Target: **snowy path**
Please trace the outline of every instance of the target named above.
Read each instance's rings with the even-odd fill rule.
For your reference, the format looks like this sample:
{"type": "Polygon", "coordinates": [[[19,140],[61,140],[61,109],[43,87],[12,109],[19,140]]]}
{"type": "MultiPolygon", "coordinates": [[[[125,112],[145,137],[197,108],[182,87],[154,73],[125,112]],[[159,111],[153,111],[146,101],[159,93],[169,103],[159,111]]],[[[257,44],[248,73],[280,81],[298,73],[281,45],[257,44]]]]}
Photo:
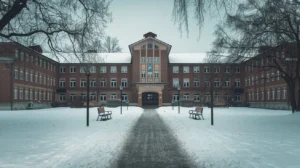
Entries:
{"type": "Polygon", "coordinates": [[[181,148],[177,140],[171,133],[167,126],[164,123],[155,110],[151,109],[145,109],[144,113],[137,122],[131,131],[121,154],[119,158],[111,167],[134,168],[132,167],[146,168],[153,167],[157,168],[161,167],[165,168],[170,167],[174,168],[179,167],[183,168],[187,167],[193,167],[190,162],[187,156],[181,148]]]}

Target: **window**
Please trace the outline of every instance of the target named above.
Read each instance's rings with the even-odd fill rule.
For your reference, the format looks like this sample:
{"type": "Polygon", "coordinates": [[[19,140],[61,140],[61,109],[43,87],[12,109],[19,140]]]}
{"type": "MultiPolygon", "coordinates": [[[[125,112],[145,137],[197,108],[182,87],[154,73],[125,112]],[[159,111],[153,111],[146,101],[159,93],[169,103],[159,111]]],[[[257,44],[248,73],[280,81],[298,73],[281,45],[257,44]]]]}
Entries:
{"type": "Polygon", "coordinates": [[[210,87],[210,82],[208,81],[204,81],[204,86],[206,87],[210,87]]]}
{"type": "Polygon", "coordinates": [[[39,83],[42,84],[42,74],[40,74],[39,79],[39,83]]]}
{"type": "Polygon", "coordinates": [[[270,100],[270,89],[268,89],[267,94],[267,99],[270,100]]]}
{"type": "Polygon", "coordinates": [[[96,87],[96,79],[94,78],[90,80],[90,87],[96,87]]]}
{"type": "Polygon", "coordinates": [[[215,79],[214,82],[214,87],[220,87],[220,79],[215,79]]]}
{"type": "Polygon", "coordinates": [[[24,58],[24,53],[22,51],[21,54],[20,58],[23,62],[24,58]]]}
{"type": "Polygon", "coordinates": [[[256,76],[255,79],[255,84],[258,84],[258,76],[256,76]]]}
{"type": "Polygon", "coordinates": [[[24,78],[24,74],[23,69],[20,69],[20,80],[23,80],[24,78]]]}
{"type": "Polygon", "coordinates": [[[42,67],[42,59],[40,59],[40,65],[38,66],[42,67]]]}
{"type": "Polygon", "coordinates": [[[80,82],[80,87],[86,87],[87,86],[86,83],[86,79],[81,79],[80,82]]]}
{"type": "Polygon", "coordinates": [[[254,78],[253,75],[251,79],[252,79],[251,82],[253,86],[254,84],[254,78]]]}
{"type": "Polygon", "coordinates": [[[235,67],[234,70],[235,73],[240,73],[240,67],[235,67]]]}
{"type": "Polygon", "coordinates": [[[100,94],[100,101],[106,101],[106,94],[100,94]]]}
{"type": "Polygon", "coordinates": [[[155,64],[159,64],[160,63],[159,58],[160,57],[154,57],[154,62],[155,64]]]}
{"type": "Polygon", "coordinates": [[[63,66],[61,66],[60,69],[60,73],[65,73],[66,72],[66,68],[63,66]]]}
{"type": "Polygon", "coordinates": [[[230,87],[230,81],[228,80],[226,81],[225,81],[224,85],[225,83],[225,87],[230,87]]]}
{"type": "Polygon", "coordinates": [[[125,88],[126,86],[127,88],[127,79],[121,79],[121,86],[125,88]]]}
{"type": "Polygon", "coordinates": [[[30,71],[30,81],[33,82],[33,71],[30,71]]]}
{"type": "Polygon", "coordinates": [[[122,99],[123,101],[127,101],[128,99],[128,98],[127,94],[122,94],[122,99]]]}
{"type": "Polygon", "coordinates": [[[154,76],[155,78],[159,78],[159,72],[157,71],[155,71],[154,76]]]}
{"type": "Polygon", "coordinates": [[[106,73],[107,72],[106,67],[107,66],[100,66],[100,73],[106,73]]]}
{"type": "Polygon", "coordinates": [[[121,66],[121,73],[127,73],[127,66],[121,66]]]}
{"type": "Polygon", "coordinates": [[[141,56],[143,57],[141,57],[141,62],[142,64],[146,63],[146,57],[141,56]]]}
{"type": "Polygon", "coordinates": [[[96,73],[96,66],[91,66],[89,67],[90,73],[96,73]]]}
{"type": "Polygon", "coordinates": [[[271,74],[271,79],[273,82],[275,77],[273,71],[271,74]]]}
{"type": "Polygon", "coordinates": [[[264,91],[262,91],[261,94],[261,100],[264,100],[264,91]]]}
{"type": "Polygon", "coordinates": [[[264,74],[262,72],[261,79],[261,83],[264,83],[264,74]]]}
{"type": "Polygon", "coordinates": [[[114,87],[112,88],[117,87],[117,83],[116,79],[111,79],[111,83],[110,81],[111,85],[111,87],[114,87]]]}
{"type": "Polygon", "coordinates": [[[147,59],[147,63],[150,63],[151,65],[153,58],[151,57],[147,57],[148,61],[147,59]]]}
{"type": "Polygon", "coordinates": [[[81,94],[81,101],[86,101],[86,94],[81,94]]]}
{"type": "Polygon", "coordinates": [[[259,98],[259,92],[257,90],[256,95],[256,99],[258,102],[259,98]]]}
{"type": "Polygon", "coordinates": [[[179,98],[178,94],[173,94],[172,97],[173,102],[174,101],[178,101],[179,99],[179,98]]]}
{"type": "Polygon", "coordinates": [[[252,93],[252,101],[254,101],[254,90],[252,93]]]}
{"type": "Polygon", "coordinates": [[[173,87],[177,87],[179,84],[179,79],[177,78],[173,78],[173,87]]]}
{"type": "Polygon", "coordinates": [[[264,64],[264,59],[262,57],[261,62],[261,66],[265,65],[264,64]]]}
{"type": "Polygon", "coordinates": [[[248,78],[248,86],[250,86],[251,81],[249,76],[248,78]]]}
{"type": "Polygon", "coordinates": [[[53,79],[53,86],[55,86],[56,82],[55,83],[55,79],[53,79]]]}
{"type": "Polygon", "coordinates": [[[268,72],[267,74],[266,81],[269,82],[269,81],[270,76],[268,72]]]}
{"type": "Polygon", "coordinates": [[[35,83],[38,83],[38,73],[36,71],[35,76],[35,83]]]}
{"type": "Polygon", "coordinates": [[[220,71],[220,67],[214,67],[214,71],[215,73],[219,73],[220,71]]]}
{"type": "Polygon", "coordinates": [[[177,66],[173,66],[173,73],[179,73],[179,67],[177,66]]]}
{"type": "Polygon", "coordinates": [[[230,67],[226,67],[224,71],[226,73],[230,73],[230,67]]]}
{"type": "Polygon", "coordinates": [[[159,46],[155,45],[155,49],[159,49],[159,46]]]}
{"type": "Polygon", "coordinates": [[[106,87],[106,79],[101,79],[100,82],[100,87],[106,87]]]}
{"type": "Polygon", "coordinates": [[[45,75],[44,77],[44,82],[45,86],[47,84],[47,80],[45,75]]]}
{"type": "Polygon", "coordinates": [[[152,72],[148,72],[147,75],[148,78],[152,78],[152,72]]]}
{"type": "Polygon", "coordinates": [[[283,88],[283,92],[282,99],[286,99],[286,88],[283,88]]]}
{"type": "Polygon", "coordinates": [[[196,73],[200,73],[200,66],[193,66],[193,72],[196,73]]]}
{"type": "Polygon", "coordinates": [[[194,79],[194,87],[200,87],[200,79],[194,79]]]}
{"type": "Polygon", "coordinates": [[[65,79],[60,79],[59,82],[59,87],[64,88],[65,86],[65,79]]]}
{"type": "Polygon", "coordinates": [[[34,90],[30,89],[30,93],[29,96],[30,100],[33,100],[33,91],[34,90]]]}
{"type": "Polygon", "coordinates": [[[18,88],[16,86],[14,89],[14,99],[18,99],[18,88]]]}
{"type": "Polygon", "coordinates": [[[146,77],[146,73],[147,72],[143,71],[141,73],[141,78],[145,78],[146,77]]]}
{"type": "Polygon", "coordinates": [[[18,68],[15,68],[14,73],[14,78],[17,79],[18,79],[18,68]]]}
{"type": "Polygon", "coordinates": [[[235,79],[235,87],[240,87],[240,79],[235,79]]]}
{"type": "Polygon", "coordinates": [[[38,57],[36,55],[35,60],[35,65],[38,66],[38,57]]]}
{"type": "Polygon", "coordinates": [[[24,96],[25,100],[28,100],[29,94],[28,93],[28,89],[25,88],[25,98],[24,96]]]}
{"type": "Polygon", "coordinates": [[[90,101],[96,101],[96,94],[90,94],[90,101]]]}
{"type": "Polygon", "coordinates": [[[189,78],[184,78],[183,81],[183,87],[190,87],[190,82],[189,78]]]}
{"type": "Polygon", "coordinates": [[[235,95],[235,100],[236,102],[240,102],[241,100],[241,96],[239,95],[235,95]]]}
{"type": "Polygon", "coordinates": [[[44,90],[43,95],[43,100],[46,100],[46,92],[44,90]]]}
{"type": "Polygon", "coordinates": [[[110,99],[116,99],[117,97],[117,95],[115,94],[111,94],[110,97],[110,99]]]}
{"type": "Polygon", "coordinates": [[[198,94],[194,94],[194,101],[200,101],[200,95],[198,94]]]}
{"type": "Polygon", "coordinates": [[[72,102],[76,101],[76,95],[74,94],[70,94],[70,101],[74,101],[72,102]]]}
{"type": "Polygon", "coordinates": [[[112,73],[116,73],[117,71],[117,67],[115,66],[111,66],[110,69],[111,74],[112,73]]]}
{"type": "Polygon", "coordinates": [[[189,66],[184,66],[183,69],[183,73],[189,73],[189,66]]]}
{"type": "Polygon", "coordinates": [[[153,47],[153,46],[150,42],[148,45],[148,49],[152,49],[153,47]]]}
{"type": "Polygon", "coordinates": [[[204,73],[209,73],[210,71],[210,67],[208,66],[204,66],[204,73]]]}
{"type": "Polygon", "coordinates": [[[76,79],[75,78],[71,78],[70,81],[70,87],[76,87],[76,79]]]}
{"type": "Polygon", "coordinates": [[[277,100],[280,100],[281,96],[280,98],[280,92],[281,92],[280,88],[277,88],[277,100]]]}
{"type": "Polygon", "coordinates": [[[59,101],[65,101],[66,99],[66,95],[64,94],[60,94],[59,97],[59,101]]]}
{"type": "Polygon", "coordinates": [[[29,57],[27,53],[26,56],[26,62],[29,62],[29,57]]]}
{"type": "Polygon", "coordinates": [[[38,90],[35,90],[35,100],[38,100],[38,90]]]}
{"type": "Polygon", "coordinates": [[[185,93],[183,96],[183,99],[189,99],[189,93],[185,93]]]}
{"type": "Polygon", "coordinates": [[[272,92],[272,100],[276,99],[275,98],[275,89],[273,87],[272,92]]]}
{"type": "Polygon", "coordinates": [[[70,69],[70,73],[76,73],[76,67],[75,66],[71,66],[70,69]]]}
{"type": "Polygon", "coordinates": [[[15,51],[15,58],[18,59],[19,55],[18,56],[19,53],[17,48],[15,51]]]}
{"type": "Polygon", "coordinates": [[[277,80],[280,80],[280,74],[278,70],[277,73],[277,80]]]}

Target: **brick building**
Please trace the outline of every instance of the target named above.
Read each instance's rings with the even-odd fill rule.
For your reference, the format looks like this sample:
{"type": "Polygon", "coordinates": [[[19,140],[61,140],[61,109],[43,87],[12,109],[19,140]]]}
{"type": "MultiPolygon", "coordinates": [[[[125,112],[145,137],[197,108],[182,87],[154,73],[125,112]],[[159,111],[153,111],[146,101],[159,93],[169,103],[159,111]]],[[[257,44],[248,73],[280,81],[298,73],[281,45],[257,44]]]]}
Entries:
{"type": "MultiPolygon", "coordinates": [[[[173,100],[184,99],[189,99],[202,104],[209,101],[209,89],[212,85],[215,95],[216,101],[225,101],[236,105],[246,101],[251,103],[252,107],[268,107],[273,108],[273,106],[261,106],[262,102],[273,102],[274,99],[256,99],[256,93],[261,91],[262,83],[255,81],[252,85],[253,79],[257,78],[258,72],[248,70],[250,61],[242,63],[205,63],[206,53],[171,53],[171,45],[158,39],[156,34],[150,32],[144,34],[144,38],[130,45],[129,44],[130,53],[96,53],[92,51],[87,52],[83,57],[79,59],[74,54],[62,55],[59,57],[52,57],[46,53],[42,54],[42,50],[39,46],[27,47],[23,46],[17,43],[0,43],[0,68],[2,81],[0,85],[0,109],[13,109],[40,108],[49,107],[51,103],[55,103],[68,106],[73,105],[80,105],[86,101],[87,69],[90,75],[90,101],[98,102],[113,99],[120,99],[127,100],[133,105],[143,106],[148,104],[169,105],[173,100]],[[180,95],[178,95],[177,85],[180,85],[180,95]],[[124,88],[120,96],[120,86],[124,88]],[[247,84],[250,77],[250,85],[247,84]]],[[[284,82],[276,79],[271,87],[271,81],[265,89],[272,88],[280,88],[281,97],[286,94],[284,82]]],[[[280,108],[287,108],[288,100],[282,97],[278,103],[280,108]]],[[[269,76],[278,72],[270,72],[269,76]]]]}

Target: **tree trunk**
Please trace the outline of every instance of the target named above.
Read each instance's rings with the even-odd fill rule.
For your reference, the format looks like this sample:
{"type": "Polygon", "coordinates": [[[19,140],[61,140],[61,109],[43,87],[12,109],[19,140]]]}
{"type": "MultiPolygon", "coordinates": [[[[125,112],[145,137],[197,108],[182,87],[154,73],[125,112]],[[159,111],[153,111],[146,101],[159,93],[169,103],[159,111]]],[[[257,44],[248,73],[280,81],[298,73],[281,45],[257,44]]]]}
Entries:
{"type": "Polygon", "coordinates": [[[293,82],[289,85],[287,86],[289,86],[288,91],[289,89],[289,95],[290,101],[292,108],[292,112],[294,113],[297,109],[296,99],[296,95],[295,90],[296,92],[295,87],[295,83],[293,82]]]}
{"type": "Polygon", "coordinates": [[[213,98],[214,98],[213,93],[213,86],[211,83],[210,91],[211,99],[210,99],[211,113],[211,125],[214,125],[213,110],[214,103],[213,98]]]}
{"type": "Polygon", "coordinates": [[[89,126],[89,97],[90,93],[89,95],[90,89],[90,74],[87,74],[87,126],[89,126]]]}

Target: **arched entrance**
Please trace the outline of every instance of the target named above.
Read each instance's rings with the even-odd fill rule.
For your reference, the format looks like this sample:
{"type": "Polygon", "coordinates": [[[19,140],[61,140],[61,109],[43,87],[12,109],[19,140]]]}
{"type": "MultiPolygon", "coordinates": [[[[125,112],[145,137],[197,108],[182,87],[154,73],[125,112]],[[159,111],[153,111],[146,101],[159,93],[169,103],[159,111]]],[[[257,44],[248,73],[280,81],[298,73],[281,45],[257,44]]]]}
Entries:
{"type": "Polygon", "coordinates": [[[142,106],[153,105],[158,106],[159,104],[159,94],[155,92],[146,92],[142,93],[142,106]]]}

